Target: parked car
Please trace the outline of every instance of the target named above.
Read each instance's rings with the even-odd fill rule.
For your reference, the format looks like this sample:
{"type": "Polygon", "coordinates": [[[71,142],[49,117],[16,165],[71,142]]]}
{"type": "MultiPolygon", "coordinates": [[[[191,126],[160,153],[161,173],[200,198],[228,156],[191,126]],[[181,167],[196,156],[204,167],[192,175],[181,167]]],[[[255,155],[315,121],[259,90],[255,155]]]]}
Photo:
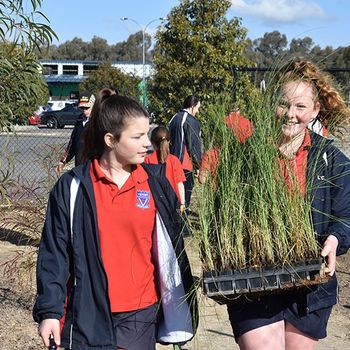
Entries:
{"type": "Polygon", "coordinates": [[[77,106],[77,100],[50,100],[45,107],[46,110],[52,110],[54,111],[61,110],[65,107],[70,104],[74,106],[77,106]]]}
{"type": "Polygon", "coordinates": [[[28,125],[36,125],[40,124],[40,115],[36,114],[32,114],[34,115],[28,117],[27,121],[28,125]]]}
{"type": "Polygon", "coordinates": [[[45,127],[45,125],[49,128],[62,128],[66,125],[75,125],[77,119],[82,118],[83,114],[82,110],[78,109],[78,108],[71,104],[67,104],[63,109],[54,111],[55,110],[50,110],[43,112],[40,116],[40,125],[45,127]]]}
{"type": "Polygon", "coordinates": [[[34,115],[29,116],[27,121],[28,125],[36,125],[40,124],[40,117],[41,113],[49,109],[49,106],[47,105],[45,106],[39,106],[37,110],[32,114],[34,115]]]}

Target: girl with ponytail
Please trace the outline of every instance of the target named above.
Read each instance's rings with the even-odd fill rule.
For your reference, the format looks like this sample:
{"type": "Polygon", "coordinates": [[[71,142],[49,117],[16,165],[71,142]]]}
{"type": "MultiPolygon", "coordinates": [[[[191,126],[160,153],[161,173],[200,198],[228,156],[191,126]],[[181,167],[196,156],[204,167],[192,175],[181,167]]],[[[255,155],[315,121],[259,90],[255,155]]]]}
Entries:
{"type": "Polygon", "coordinates": [[[193,292],[194,284],[181,233],[182,225],[177,197],[165,176],[160,173],[158,165],[143,164],[150,144],[148,137],[149,119],[147,111],[136,101],[130,97],[118,95],[111,89],[102,89],[94,106],[84,138],[84,163],[61,176],[50,195],[38,258],[37,271],[37,297],[34,309],[34,318],[39,324],[39,333],[45,345],[49,346],[49,338],[53,335],[56,345],[67,349],[104,350],[126,349],[131,350],[155,350],[156,341],[164,343],[185,343],[193,337],[197,326],[196,298],[193,292]],[[60,331],[60,320],[64,327],[60,331]]]}
{"type": "Polygon", "coordinates": [[[162,126],[157,126],[159,127],[154,128],[151,134],[151,142],[155,151],[150,155],[145,158],[145,163],[152,164],[165,164],[166,168],[166,176],[171,185],[177,195],[178,199],[180,203],[180,210],[184,212],[185,206],[185,198],[184,181],[186,181],[182,165],[178,158],[170,153],[170,134],[167,128],[162,126]]]}

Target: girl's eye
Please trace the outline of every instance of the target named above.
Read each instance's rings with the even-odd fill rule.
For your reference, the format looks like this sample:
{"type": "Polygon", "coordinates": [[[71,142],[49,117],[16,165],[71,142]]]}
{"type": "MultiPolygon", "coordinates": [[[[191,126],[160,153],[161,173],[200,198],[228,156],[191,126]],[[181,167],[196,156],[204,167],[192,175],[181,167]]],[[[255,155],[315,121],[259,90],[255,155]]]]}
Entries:
{"type": "Polygon", "coordinates": [[[288,103],[284,102],[280,102],[279,105],[279,107],[284,109],[287,108],[288,108],[288,103]]]}

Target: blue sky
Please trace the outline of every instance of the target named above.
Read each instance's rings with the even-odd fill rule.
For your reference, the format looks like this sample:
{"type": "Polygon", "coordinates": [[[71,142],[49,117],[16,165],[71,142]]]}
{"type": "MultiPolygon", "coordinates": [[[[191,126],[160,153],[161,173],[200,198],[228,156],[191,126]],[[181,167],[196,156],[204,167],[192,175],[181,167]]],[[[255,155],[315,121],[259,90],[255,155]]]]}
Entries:
{"type": "MultiPolygon", "coordinates": [[[[228,17],[238,16],[242,18],[242,25],[248,29],[248,37],[254,39],[263,36],[265,32],[277,30],[286,35],[289,41],[293,38],[301,38],[309,35],[314,42],[322,47],[329,45],[333,47],[350,46],[350,0],[232,0],[232,5],[228,13],[228,17]]],[[[89,42],[94,35],[104,38],[111,44],[126,40],[129,36],[141,28],[131,21],[121,21],[120,17],[128,17],[134,19],[143,28],[152,20],[161,17],[166,17],[171,8],[179,4],[179,0],[102,0],[98,1],[92,0],[44,0],[41,10],[50,20],[52,26],[60,38],[59,44],[77,37],[89,42]]],[[[150,35],[161,22],[156,21],[147,26],[150,35]]]]}

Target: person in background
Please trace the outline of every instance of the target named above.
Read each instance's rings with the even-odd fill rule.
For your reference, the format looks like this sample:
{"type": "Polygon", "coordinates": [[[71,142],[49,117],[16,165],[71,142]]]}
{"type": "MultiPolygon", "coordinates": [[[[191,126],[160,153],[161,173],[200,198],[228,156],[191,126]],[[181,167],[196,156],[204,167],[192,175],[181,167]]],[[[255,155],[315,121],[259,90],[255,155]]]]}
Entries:
{"type": "Polygon", "coordinates": [[[327,324],[334,304],[338,302],[338,285],[335,273],[337,255],[345,254],[350,246],[350,160],[332,144],[332,140],[326,139],[308,129],[309,123],[317,118],[329,131],[341,125],[349,123],[350,113],[338,91],[334,87],[329,77],[310,61],[296,60],[287,64],[282,71],[281,86],[281,97],[276,112],[278,122],[281,127],[281,137],[278,144],[281,168],[288,187],[293,186],[312,201],[311,205],[312,209],[311,214],[315,233],[321,247],[320,255],[326,259],[327,265],[325,272],[331,279],[325,283],[278,294],[267,294],[256,299],[240,298],[226,306],[235,338],[241,350],[315,350],[318,340],[326,337],[327,324]],[[307,182],[312,184],[311,188],[306,187],[307,182]],[[291,177],[297,182],[290,182],[291,177]]]}
{"type": "Polygon", "coordinates": [[[102,349],[155,350],[155,341],[174,344],[185,343],[193,337],[198,324],[196,296],[193,292],[194,284],[181,233],[182,226],[177,197],[165,176],[159,172],[160,165],[143,164],[150,142],[148,138],[149,118],[147,111],[137,102],[129,97],[117,95],[109,89],[104,89],[100,93],[91,113],[91,117],[84,135],[83,163],[62,175],[50,194],[44,227],[39,249],[37,268],[37,295],[33,313],[35,321],[39,323],[39,333],[45,345],[49,346],[49,337],[53,334],[56,344],[68,349],[82,349],[87,350],[102,349]],[[60,319],[63,324],[62,335],[60,331],[60,319]]]}
{"type": "Polygon", "coordinates": [[[201,103],[197,97],[191,95],[184,100],[183,109],[173,116],[170,121],[168,126],[170,134],[170,153],[178,157],[183,167],[186,178],[184,185],[185,187],[185,200],[186,208],[189,208],[192,191],[194,186],[194,181],[193,170],[197,173],[200,166],[202,156],[203,146],[201,135],[201,122],[195,117],[199,110],[201,103]]]}
{"type": "Polygon", "coordinates": [[[252,135],[254,131],[253,126],[250,120],[249,120],[240,114],[240,110],[236,108],[236,110],[230,113],[225,119],[226,124],[233,132],[236,138],[240,143],[244,143],[248,137],[252,136],[252,135]]]}
{"type": "Polygon", "coordinates": [[[78,108],[82,110],[82,116],[77,121],[71,134],[71,136],[65,151],[65,153],[60,159],[60,161],[56,168],[56,172],[58,175],[62,173],[64,169],[64,166],[74,158],[76,167],[82,163],[80,158],[83,147],[82,135],[85,127],[88,123],[93,106],[95,102],[95,96],[89,92],[83,92],[80,97],[78,104],[78,108]]]}
{"type": "MultiPolygon", "coordinates": [[[[252,124],[249,120],[241,115],[239,109],[232,112],[225,118],[225,122],[228,128],[232,130],[238,142],[243,143],[247,140],[246,139],[252,135],[254,131],[252,124]]],[[[209,175],[214,179],[216,176],[216,170],[218,161],[220,145],[216,143],[212,148],[205,152],[202,158],[198,179],[201,184],[205,183],[207,180],[209,175]]]]}
{"type": "Polygon", "coordinates": [[[170,153],[169,145],[170,141],[170,136],[169,132],[167,128],[162,126],[158,126],[152,130],[151,137],[150,139],[154,149],[154,152],[145,158],[145,164],[165,164],[165,174],[176,194],[180,203],[180,212],[183,212],[185,208],[185,198],[184,181],[186,180],[182,166],[178,158],[170,153]]]}

